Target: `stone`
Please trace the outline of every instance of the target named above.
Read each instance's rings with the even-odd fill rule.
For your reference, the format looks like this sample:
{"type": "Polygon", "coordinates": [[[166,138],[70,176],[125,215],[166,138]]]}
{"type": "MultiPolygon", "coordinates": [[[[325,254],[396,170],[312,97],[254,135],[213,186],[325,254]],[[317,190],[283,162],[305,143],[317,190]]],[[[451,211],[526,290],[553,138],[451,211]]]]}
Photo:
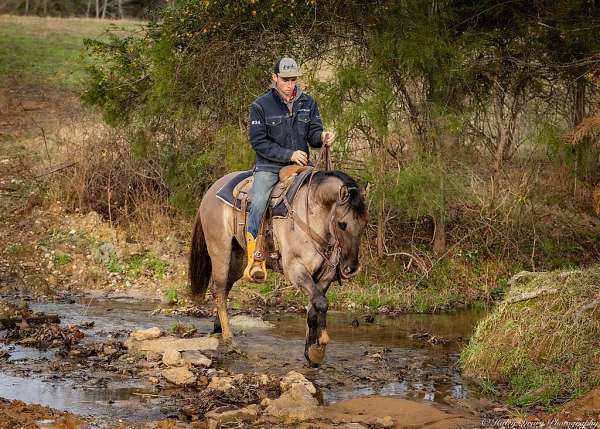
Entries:
{"type": "Polygon", "coordinates": [[[113,257],[118,256],[118,250],[114,244],[110,243],[104,243],[96,248],[92,248],[91,253],[93,258],[96,262],[104,264],[108,264],[113,257]]]}
{"type": "Polygon", "coordinates": [[[190,351],[185,351],[181,353],[181,357],[185,365],[197,366],[198,367],[209,368],[212,364],[212,360],[200,352],[195,350],[190,351]]]}
{"type": "Polygon", "coordinates": [[[261,386],[265,386],[271,383],[271,378],[269,375],[265,374],[258,374],[256,379],[260,387],[261,386]]]}
{"type": "Polygon", "coordinates": [[[283,377],[280,383],[280,387],[282,392],[287,391],[295,385],[298,384],[305,386],[308,391],[311,395],[316,395],[316,389],[314,385],[301,374],[295,371],[291,371],[283,377]]]}
{"type": "Polygon", "coordinates": [[[178,386],[183,386],[192,384],[196,382],[196,378],[193,373],[184,367],[177,367],[171,368],[162,371],[162,376],[169,382],[178,386]]]}
{"type": "Polygon", "coordinates": [[[206,414],[209,428],[219,428],[221,425],[232,422],[252,422],[256,420],[258,416],[258,408],[256,404],[253,404],[249,406],[241,409],[219,412],[212,411],[206,414]]]}
{"type": "Polygon", "coordinates": [[[161,330],[157,327],[153,327],[148,329],[135,331],[130,334],[130,338],[133,338],[134,340],[141,341],[159,338],[161,334],[161,330]]]}
{"type": "Polygon", "coordinates": [[[269,322],[257,317],[253,317],[245,315],[237,315],[230,318],[230,324],[232,328],[240,330],[259,330],[270,329],[275,326],[269,322]]]}
{"type": "Polygon", "coordinates": [[[168,350],[163,354],[162,361],[165,365],[170,366],[168,367],[180,366],[184,363],[182,359],[182,355],[179,351],[171,349],[172,350],[168,350]]]}
{"type": "Polygon", "coordinates": [[[146,359],[149,362],[158,362],[162,360],[162,357],[160,353],[152,352],[153,351],[149,351],[145,353],[146,359]]]}
{"type": "Polygon", "coordinates": [[[375,423],[378,426],[382,428],[387,429],[395,427],[395,423],[391,416],[387,415],[385,416],[376,418],[375,423]]]}
{"type": "Polygon", "coordinates": [[[300,422],[316,418],[318,414],[317,412],[318,402],[307,389],[303,384],[296,383],[278,398],[265,403],[266,406],[265,413],[272,416],[284,419],[286,423],[300,422]]]}
{"type": "Polygon", "coordinates": [[[217,376],[213,377],[208,385],[208,388],[215,390],[221,391],[225,391],[231,389],[233,386],[232,381],[233,383],[233,377],[215,377],[217,376]]]}
{"type": "Polygon", "coordinates": [[[128,348],[129,353],[135,353],[144,351],[148,351],[158,353],[163,353],[168,350],[176,350],[181,352],[186,351],[198,350],[199,351],[216,350],[219,343],[218,339],[211,337],[193,338],[185,339],[168,336],[155,339],[138,341],[130,337],[125,341],[124,346],[128,348]]]}

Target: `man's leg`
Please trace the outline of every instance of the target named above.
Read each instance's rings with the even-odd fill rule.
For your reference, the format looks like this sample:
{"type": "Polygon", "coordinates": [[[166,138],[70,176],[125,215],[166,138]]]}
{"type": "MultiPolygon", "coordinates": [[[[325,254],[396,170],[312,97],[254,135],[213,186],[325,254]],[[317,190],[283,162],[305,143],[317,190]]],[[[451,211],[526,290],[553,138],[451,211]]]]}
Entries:
{"type": "Polygon", "coordinates": [[[266,276],[266,271],[264,267],[264,260],[260,263],[255,263],[254,259],[254,255],[256,248],[256,241],[260,227],[268,202],[271,191],[274,186],[278,181],[278,174],[269,172],[259,171],[254,173],[254,180],[251,192],[251,205],[248,220],[246,236],[248,259],[248,264],[244,273],[245,280],[264,280],[266,276]]]}

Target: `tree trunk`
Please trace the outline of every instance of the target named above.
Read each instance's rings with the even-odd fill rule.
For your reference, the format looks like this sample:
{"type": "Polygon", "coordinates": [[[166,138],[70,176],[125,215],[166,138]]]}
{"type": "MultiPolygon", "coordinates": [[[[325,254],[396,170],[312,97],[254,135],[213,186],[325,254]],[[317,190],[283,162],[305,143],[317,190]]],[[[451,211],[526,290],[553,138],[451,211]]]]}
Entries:
{"type": "Polygon", "coordinates": [[[434,253],[438,256],[443,255],[446,251],[446,228],[445,205],[445,180],[443,172],[439,171],[439,206],[435,209],[434,217],[433,249],[434,253]]]}
{"type": "Polygon", "coordinates": [[[105,19],[106,15],[107,8],[108,2],[108,0],[104,0],[104,3],[102,11],[102,19],[105,19]]]}
{"type": "Polygon", "coordinates": [[[377,210],[377,233],[376,238],[377,252],[378,258],[383,258],[385,255],[385,226],[386,222],[385,203],[385,188],[384,190],[385,183],[384,179],[385,175],[386,161],[385,139],[378,142],[378,147],[372,152],[372,156],[376,156],[378,168],[379,186],[378,192],[379,194],[379,202],[377,210]]]}
{"type": "Polygon", "coordinates": [[[95,0],[95,17],[98,18],[100,17],[100,0],[95,0]]]}
{"type": "Polygon", "coordinates": [[[47,16],[48,8],[48,0],[43,0],[43,16],[47,16]]]}
{"type": "Polygon", "coordinates": [[[122,4],[122,0],[118,0],[118,11],[120,19],[124,19],[123,9],[122,4]]]}
{"type": "Polygon", "coordinates": [[[25,3],[25,15],[29,15],[29,0],[26,0],[25,3]]]}
{"type": "Polygon", "coordinates": [[[92,0],[88,0],[87,5],[86,13],[86,17],[89,18],[89,16],[91,8],[91,4],[92,0]]]}
{"type": "Polygon", "coordinates": [[[572,127],[575,128],[585,117],[586,112],[585,111],[586,84],[586,80],[583,78],[579,78],[576,82],[574,89],[574,99],[572,115],[572,127]]]}

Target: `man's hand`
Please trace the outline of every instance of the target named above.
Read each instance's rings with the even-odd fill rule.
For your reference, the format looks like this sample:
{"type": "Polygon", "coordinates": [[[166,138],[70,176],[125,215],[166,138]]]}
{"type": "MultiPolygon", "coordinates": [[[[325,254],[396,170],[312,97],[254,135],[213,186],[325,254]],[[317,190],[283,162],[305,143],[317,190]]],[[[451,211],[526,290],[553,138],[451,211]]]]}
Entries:
{"type": "Polygon", "coordinates": [[[335,132],[331,131],[325,131],[321,133],[321,140],[324,145],[329,146],[332,144],[335,139],[335,132]]]}
{"type": "Polygon", "coordinates": [[[291,161],[299,165],[303,166],[307,165],[308,161],[308,156],[304,151],[300,150],[296,150],[292,155],[291,157],[291,161]]]}

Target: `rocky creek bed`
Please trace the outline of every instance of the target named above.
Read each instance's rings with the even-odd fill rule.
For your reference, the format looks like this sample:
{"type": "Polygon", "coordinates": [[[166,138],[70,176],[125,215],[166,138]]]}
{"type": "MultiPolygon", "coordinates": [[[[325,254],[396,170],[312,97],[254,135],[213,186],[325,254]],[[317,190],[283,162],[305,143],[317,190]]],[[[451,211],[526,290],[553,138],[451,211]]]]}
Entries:
{"type": "MultiPolygon", "coordinates": [[[[212,327],[212,311],[208,308],[174,308],[136,296],[102,294],[59,294],[53,298],[27,296],[6,288],[9,292],[2,296],[4,319],[15,321],[0,331],[0,397],[26,404],[37,404],[81,416],[80,427],[154,427],[160,423],[176,427],[272,427],[276,425],[302,425],[363,427],[431,427],[477,426],[483,417],[507,415],[508,409],[478,397],[457,369],[458,349],[471,332],[479,314],[467,311],[450,315],[408,315],[392,319],[381,316],[330,313],[329,328],[333,339],[323,366],[317,370],[304,367],[303,348],[305,323],[303,314],[262,309],[252,313],[232,312],[232,322],[236,336],[236,351],[221,346],[218,337],[208,335],[212,327]]],[[[44,420],[58,422],[65,416],[58,415],[44,420]]]]}

